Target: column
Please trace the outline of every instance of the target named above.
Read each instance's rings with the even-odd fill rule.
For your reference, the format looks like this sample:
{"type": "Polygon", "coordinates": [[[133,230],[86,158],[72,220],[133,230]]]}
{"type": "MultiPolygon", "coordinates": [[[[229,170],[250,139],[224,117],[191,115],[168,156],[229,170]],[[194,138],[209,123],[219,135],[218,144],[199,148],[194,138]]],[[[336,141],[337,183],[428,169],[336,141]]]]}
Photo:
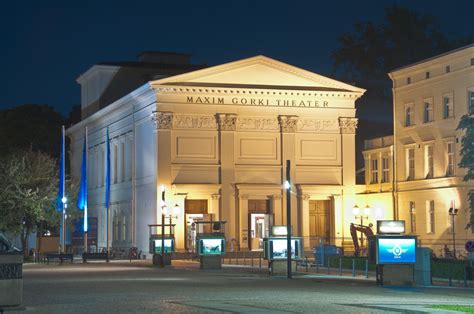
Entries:
{"type": "Polygon", "coordinates": [[[282,200],[282,196],[279,194],[272,196],[272,203],[273,209],[272,207],[273,219],[273,225],[283,225],[283,217],[282,200]]]}
{"type": "MultiPolygon", "coordinates": [[[[212,194],[209,200],[209,213],[212,214],[213,214],[214,220],[220,220],[219,209],[219,205],[220,195],[218,194],[212,194]]],[[[226,227],[227,229],[227,226],[226,227]]]]}
{"type": "Polygon", "coordinates": [[[301,230],[302,230],[301,234],[304,238],[305,239],[304,244],[305,249],[311,249],[311,244],[309,239],[310,235],[310,226],[309,211],[309,207],[310,195],[306,194],[301,194],[300,198],[301,210],[301,230]]]}
{"type": "Polygon", "coordinates": [[[239,236],[240,250],[248,250],[248,237],[249,231],[248,233],[249,228],[248,223],[248,195],[239,195],[239,223],[240,229],[239,236]]]}
{"type": "Polygon", "coordinates": [[[221,209],[219,215],[221,220],[227,221],[226,228],[226,239],[239,238],[238,223],[238,214],[235,207],[235,190],[233,186],[234,181],[234,169],[235,165],[234,158],[234,134],[236,127],[237,114],[217,114],[217,120],[219,128],[221,172],[220,182],[221,184],[221,209]]]}
{"type": "Polygon", "coordinates": [[[357,126],[357,118],[350,117],[344,118],[340,117],[339,120],[339,124],[341,133],[342,157],[343,198],[342,203],[342,212],[343,214],[340,221],[342,226],[341,235],[344,237],[350,237],[349,230],[349,225],[352,220],[352,209],[355,203],[355,133],[357,126]]]}
{"type": "MultiPolygon", "coordinates": [[[[279,115],[279,121],[281,132],[281,151],[283,180],[282,185],[286,178],[286,161],[290,159],[291,165],[291,170],[290,174],[292,183],[292,190],[296,192],[296,176],[295,153],[296,146],[295,141],[295,134],[297,127],[298,116],[289,115],[279,115]]],[[[298,210],[296,193],[291,193],[291,200],[286,199],[286,193],[284,193],[283,198],[283,224],[286,224],[286,205],[288,201],[291,201],[291,215],[293,236],[298,236],[298,210]]]]}

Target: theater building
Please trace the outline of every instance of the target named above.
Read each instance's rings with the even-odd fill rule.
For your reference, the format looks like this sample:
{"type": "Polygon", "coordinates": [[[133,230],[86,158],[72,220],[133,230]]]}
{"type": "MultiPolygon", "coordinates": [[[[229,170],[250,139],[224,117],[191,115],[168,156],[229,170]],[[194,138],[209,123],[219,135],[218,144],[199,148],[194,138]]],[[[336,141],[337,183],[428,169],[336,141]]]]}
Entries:
{"type": "MultiPolygon", "coordinates": [[[[95,110],[82,110],[87,113],[81,122],[69,128],[67,134],[71,141],[71,166],[73,177],[79,179],[84,128],[88,126],[89,186],[90,215],[98,219],[98,247],[105,247],[106,227],[104,202],[105,134],[108,127],[111,140],[111,221],[110,235],[112,247],[119,248],[137,246],[144,252],[148,250],[148,224],[161,223],[160,186],[164,185],[167,206],[179,205],[180,213],[175,220],[177,250],[191,249],[192,232],[191,223],[200,220],[227,220],[226,233],[228,245],[235,250],[261,250],[263,237],[267,236],[271,226],[285,224],[286,203],[291,201],[293,233],[304,237],[306,249],[322,241],[340,245],[349,235],[349,223],[354,221],[352,209],[356,201],[355,168],[355,134],[357,125],[355,101],[364,94],[364,90],[263,56],[256,57],[175,75],[165,75],[149,81],[120,98],[95,110]],[[291,160],[292,198],[287,200],[283,188],[286,160],[291,160]]],[[[80,79],[84,98],[84,89],[89,78],[83,75],[80,79]]]]}
{"type": "Polygon", "coordinates": [[[466,170],[459,167],[461,143],[464,133],[456,129],[463,114],[474,114],[474,44],[392,71],[389,75],[393,82],[394,136],[367,141],[364,153],[366,174],[366,192],[359,194],[360,199],[365,198],[369,206],[389,212],[393,211],[395,219],[405,220],[407,232],[418,236],[421,245],[431,247],[437,255],[441,254],[445,244],[452,250],[453,246],[453,231],[457,240],[456,252],[463,252],[465,242],[474,238],[474,228],[466,229],[471,213],[469,208],[468,191],[474,188],[473,183],[463,181],[466,170]],[[458,213],[453,220],[449,213],[449,208],[458,208],[458,213]]]}

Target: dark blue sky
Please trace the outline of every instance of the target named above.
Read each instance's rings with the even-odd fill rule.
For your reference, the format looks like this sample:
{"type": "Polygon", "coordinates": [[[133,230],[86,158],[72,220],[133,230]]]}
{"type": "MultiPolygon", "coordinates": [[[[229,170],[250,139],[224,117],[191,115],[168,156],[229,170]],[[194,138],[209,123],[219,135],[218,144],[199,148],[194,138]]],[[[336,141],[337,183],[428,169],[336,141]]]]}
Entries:
{"type": "Polygon", "coordinates": [[[352,30],[353,23],[359,20],[379,22],[383,19],[383,7],[396,3],[436,16],[443,31],[452,36],[465,35],[473,31],[472,20],[474,1],[338,1],[177,1],[117,1],[10,1],[2,3],[0,10],[0,66],[2,74],[0,80],[0,109],[27,103],[48,104],[65,114],[69,111],[71,106],[80,103],[80,91],[75,79],[95,63],[103,61],[134,60],[139,51],[154,50],[185,52],[192,53],[194,63],[217,64],[245,57],[261,54],[325,75],[331,75],[332,63],[329,55],[337,46],[337,37],[344,32],[352,30]]]}

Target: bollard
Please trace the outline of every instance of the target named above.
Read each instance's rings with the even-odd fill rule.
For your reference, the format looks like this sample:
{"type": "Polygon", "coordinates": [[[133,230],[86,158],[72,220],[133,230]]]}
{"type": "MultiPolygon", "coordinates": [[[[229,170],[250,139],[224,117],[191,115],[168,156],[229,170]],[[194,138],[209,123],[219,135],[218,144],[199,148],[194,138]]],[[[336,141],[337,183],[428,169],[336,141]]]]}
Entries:
{"type": "Polygon", "coordinates": [[[308,272],[309,265],[308,262],[308,257],[305,257],[306,263],[306,272],[308,272]]]}
{"type": "Polygon", "coordinates": [[[327,261],[328,265],[327,266],[328,276],[330,273],[330,260],[331,260],[328,256],[327,261]]]}
{"type": "Polygon", "coordinates": [[[341,277],[342,275],[342,257],[339,257],[339,273],[341,277]]]}
{"type": "Polygon", "coordinates": [[[353,257],[352,262],[352,277],[355,277],[356,273],[355,272],[355,260],[353,257]]]}
{"type": "Polygon", "coordinates": [[[244,250],[243,255],[243,265],[246,266],[246,255],[244,250]]]}
{"type": "Polygon", "coordinates": [[[366,259],[365,262],[365,278],[368,278],[368,259],[366,259]]]}
{"type": "Polygon", "coordinates": [[[319,264],[316,260],[315,265],[316,263],[316,273],[320,272],[319,271],[319,264]]]}
{"type": "Polygon", "coordinates": [[[254,257],[252,253],[251,258],[251,266],[253,269],[254,265],[254,257]]]}
{"type": "Polygon", "coordinates": [[[262,261],[261,263],[262,259],[262,254],[260,251],[259,258],[259,269],[263,268],[262,267],[262,261]]]}

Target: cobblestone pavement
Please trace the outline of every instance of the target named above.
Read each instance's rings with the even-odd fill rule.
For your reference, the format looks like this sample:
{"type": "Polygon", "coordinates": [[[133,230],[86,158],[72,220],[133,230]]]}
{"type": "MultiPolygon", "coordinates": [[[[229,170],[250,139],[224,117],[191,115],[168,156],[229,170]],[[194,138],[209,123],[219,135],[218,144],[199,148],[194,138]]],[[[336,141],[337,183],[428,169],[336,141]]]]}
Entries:
{"type": "Polygon", "coordinates": [[[228,312],[265,313],[303,312],[336,313],[344,312],[357,313],[417,313],[434,311],[425,307],[430,304],[461,304],[474,306],[474,289],[444,288],[378,288],[373,281],[348,278],[328,278],[324,276],[303,274],[291,280],[279,277],[270,277],[262,270],[226,266],[220,271],[199,271],[197,262],[174,262],[173,266],[163,269],[151,267],[150,261],[114,262],[107,264],[103,263],[50,265],[36,264],[24,266],[24,304],[28,312],[39,313],[96,313],[100,312],[131,313],[171,312],[176,313],[217,313],[228,312]]]}

